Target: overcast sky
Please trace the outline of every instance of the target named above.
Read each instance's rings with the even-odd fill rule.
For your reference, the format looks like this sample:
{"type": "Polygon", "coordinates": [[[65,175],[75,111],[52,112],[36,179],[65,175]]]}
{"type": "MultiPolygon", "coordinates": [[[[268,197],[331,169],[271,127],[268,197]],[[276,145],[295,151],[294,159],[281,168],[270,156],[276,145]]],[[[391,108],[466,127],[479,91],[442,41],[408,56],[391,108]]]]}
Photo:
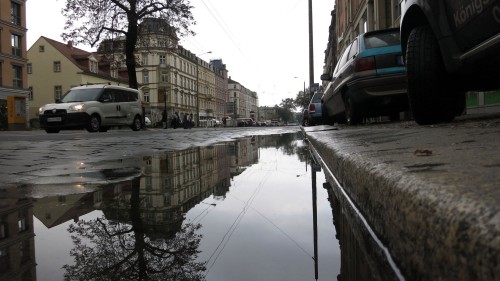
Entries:
{"type": "MultiPolygon", "coordinates": [[[[197,22],[192,28],[198,35],[182,39],[180,44],[184,47],[208,62],[212,59],[222,59],[226,66],[232,79],[258,94],[260,106],[273,106],[280,103],[282,99],[296,97],[297,93],[303,89],[304,80],[308,88],[309,79],[308,0],[191,0],[191,4],[194,8],[192,12],[197,22]],[[209,51],[213,53],[203,54],[209,51]]],[[[65,18],[61,16],[61,10],[64,5],[65,0],[27,0],[27,43],[28,49],[41,35],[62,42],[60,35],[63,31],[65,18]]],[[[316,83],[320,82],[324,61],[324,52],[327,46],[329,25],[334,4],[333,0],[317,0],[313,2],[314,68],[314,78],[316,83]]],[[[76,47],[89,51],[94,51],[90,47],[80,45],[76,47]]]]}

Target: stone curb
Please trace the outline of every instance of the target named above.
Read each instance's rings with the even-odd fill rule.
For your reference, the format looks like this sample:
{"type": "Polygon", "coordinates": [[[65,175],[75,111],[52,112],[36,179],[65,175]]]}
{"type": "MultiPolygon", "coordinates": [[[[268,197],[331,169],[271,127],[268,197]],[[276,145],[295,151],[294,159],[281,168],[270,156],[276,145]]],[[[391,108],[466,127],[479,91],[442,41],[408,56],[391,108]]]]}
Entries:
{"type": "Polygon", "coordinates": [[[335,130],[329,126],[303,128],[310,144],[314,147],[388,249],[407,280],[500,280],[500,161],[499,128],[495,126],[491,128],[466,127],[462,128],[447,127],[391,128],[358,128],[335,130]]]}

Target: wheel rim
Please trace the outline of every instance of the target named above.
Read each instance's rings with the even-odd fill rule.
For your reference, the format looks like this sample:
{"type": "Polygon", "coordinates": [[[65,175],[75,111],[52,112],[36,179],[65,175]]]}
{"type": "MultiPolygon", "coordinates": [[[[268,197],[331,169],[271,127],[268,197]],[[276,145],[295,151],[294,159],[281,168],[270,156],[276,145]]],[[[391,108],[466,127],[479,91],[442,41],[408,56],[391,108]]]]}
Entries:
{"type": "Polygon", "coordinates": [[[100,121],[98,117],[94,116],[92,116],[90,120],[90,127],[93,132],[94,130],[94,132],[99,130],[100,126],[100,121]]]}

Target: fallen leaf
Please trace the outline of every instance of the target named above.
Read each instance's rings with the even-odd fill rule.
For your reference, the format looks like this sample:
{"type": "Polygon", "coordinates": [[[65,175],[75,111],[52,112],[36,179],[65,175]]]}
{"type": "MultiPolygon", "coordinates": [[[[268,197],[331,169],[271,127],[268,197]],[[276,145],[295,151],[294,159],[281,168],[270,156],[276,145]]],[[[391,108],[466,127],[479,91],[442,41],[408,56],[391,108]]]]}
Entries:
{"type": "Polygon", "coordinates": [[[414,151],[414,155],[419,156],[431,156],[432,154],[432,150],[426,149],[417,149],[414,151]]]}

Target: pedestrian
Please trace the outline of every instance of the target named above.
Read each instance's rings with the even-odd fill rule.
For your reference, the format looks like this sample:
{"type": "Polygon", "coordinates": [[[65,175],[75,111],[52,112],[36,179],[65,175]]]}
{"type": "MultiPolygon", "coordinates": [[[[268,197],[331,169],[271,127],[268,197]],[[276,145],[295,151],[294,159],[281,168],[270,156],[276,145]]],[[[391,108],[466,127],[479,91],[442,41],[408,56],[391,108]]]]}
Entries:
{"type": "Polygon", "coordinates": [[[179,116],[178,112],[175,112],[172,117],[172,126],[174,129],[178,129],[177,128],[179,125],[179,116]]]}
{"type": "Polygon", "coordinates": [[[193,114],[191,113],[190,112],[188,120],[189,124],[189,128],[191,129],[194,125],[193,120],[193,114]]]}

